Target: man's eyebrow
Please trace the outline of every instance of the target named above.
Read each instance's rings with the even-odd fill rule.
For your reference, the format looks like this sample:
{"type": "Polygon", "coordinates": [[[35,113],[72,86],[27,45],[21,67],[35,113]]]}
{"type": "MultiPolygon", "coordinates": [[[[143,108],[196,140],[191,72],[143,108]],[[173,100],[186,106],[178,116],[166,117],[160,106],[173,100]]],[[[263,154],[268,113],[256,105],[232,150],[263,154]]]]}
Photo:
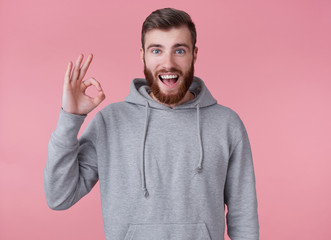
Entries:
{"type": "Polygon", "coordinates": [[[190,49],[189,45],[188,45],[184,43],[178,43],[174,45],[173,48],[183,47],[187,47],[185,48],[190,49]]]}
{"type": "Polygon", "coordinates": [[[163,48],[163,46],[159,44],[151,44],[146,48],[149,49],[154,47],[159,48],[163,48]]]}
{"type": "MultiPolygon", "coordinates": [[[[172,48],[184,47],[188,49],[190,49],[190,46],[188,44],[184,43],[178,43],[174,45],[173,46],[172,48]]],[[[151,44],[146,48],[149,49],[154,47],[157,48],[164,48],[164,46],[160,44],[151,44]]]]}

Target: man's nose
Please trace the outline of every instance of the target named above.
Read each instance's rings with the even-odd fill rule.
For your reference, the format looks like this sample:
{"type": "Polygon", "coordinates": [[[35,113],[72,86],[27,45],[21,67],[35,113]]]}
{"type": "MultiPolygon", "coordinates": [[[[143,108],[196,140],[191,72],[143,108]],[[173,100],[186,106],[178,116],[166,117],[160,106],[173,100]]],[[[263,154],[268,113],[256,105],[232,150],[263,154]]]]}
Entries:
{"type": "Polygon", "coordinates": [[[176,63],[175,65],[175,60],[173,55],[170,53],[168,53],[164,55],[163,62],[163,68],[167,69],[171,69],[171,68],[175,67],[176,63]]]}

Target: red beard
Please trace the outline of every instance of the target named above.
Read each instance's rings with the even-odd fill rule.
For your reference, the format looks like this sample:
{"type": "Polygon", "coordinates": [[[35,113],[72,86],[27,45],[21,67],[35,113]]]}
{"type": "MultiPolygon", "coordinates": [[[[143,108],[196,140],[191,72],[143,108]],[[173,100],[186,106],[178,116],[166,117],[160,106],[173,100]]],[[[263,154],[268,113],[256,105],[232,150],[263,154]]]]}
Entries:
{"type": "Polygon", "coordinates": [[[194,64],[192,60],[191,68],[183,75],[181,71],[177,69],[173,68],[172,68],[167,71],[163,70],[164,71],[159,71],[155,73],[154,77],[152,73],[146,66],[145,61],[144,62],[144,72],[147,83],[151,90],[153,94],[161,103],[168,104],[175,104],[179,102],[183,99],[189,88],[193,80],[194,72],[194,64]],[[164,72],[178,73],[184,77],[184,82],[180,83],[180,85],[177,93],[175,94],[164,94],[160,89],[157,83],[157,80],[159,80],[158,75],[164,72]]]}

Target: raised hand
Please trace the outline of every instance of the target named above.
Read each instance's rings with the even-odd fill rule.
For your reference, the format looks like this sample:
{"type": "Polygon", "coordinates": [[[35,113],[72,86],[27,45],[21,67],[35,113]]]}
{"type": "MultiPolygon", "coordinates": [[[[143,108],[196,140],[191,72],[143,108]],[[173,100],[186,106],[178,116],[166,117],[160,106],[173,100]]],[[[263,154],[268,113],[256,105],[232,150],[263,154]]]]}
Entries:
{"type": "Polygon", "coordinates": [[[82,115],[87,114],[95,108],[105,99],[105,95],[103,91],[99,82],[93,78],[90,78],[84,81],[83,80],[86,73],[93,58],[93,54],[90,54],[85,62],[81,68],[81,66],[84,55],[82,53],[78,58],[73,69],[73,65],[71,61],[69,62],[65,76],[64,84],[63,89],[62,108],[67,112],[74,114],[82,115]],[[98,91],[97,97],[93,98],[85,94],[87,87],[94,85],[98,91]]]}

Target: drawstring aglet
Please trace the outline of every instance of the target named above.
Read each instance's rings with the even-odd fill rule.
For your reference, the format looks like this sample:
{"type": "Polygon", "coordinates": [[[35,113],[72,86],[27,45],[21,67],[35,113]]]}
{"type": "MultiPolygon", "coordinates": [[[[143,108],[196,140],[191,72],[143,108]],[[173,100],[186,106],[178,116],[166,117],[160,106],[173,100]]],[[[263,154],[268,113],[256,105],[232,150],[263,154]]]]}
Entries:
{"type": "Polygon", "coordinates": [[[147,188],[143,188],[144,196],[147,198],[149,195],[147,188]]]}
{"type": "Polygon", "coordinates": [[[202,171],[202,167],[200,166],[199,165],[196,169],[197,174],[198,173],[201,173],[202,171]]]}

